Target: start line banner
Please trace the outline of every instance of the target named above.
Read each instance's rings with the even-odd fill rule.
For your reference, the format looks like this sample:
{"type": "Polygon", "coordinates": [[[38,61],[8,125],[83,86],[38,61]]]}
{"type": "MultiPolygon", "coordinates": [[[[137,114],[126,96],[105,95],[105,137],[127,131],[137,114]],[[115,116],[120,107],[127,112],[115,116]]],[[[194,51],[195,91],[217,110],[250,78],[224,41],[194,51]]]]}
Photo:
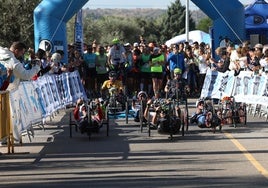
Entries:
{"type": "Polygon", "coordinates": [[[234,96],[237,102],[243,102],[249,104],[268,104],[268,75],[264,74],[260,76],[258,75],[254,75],[249,71],[241,71],[239,75],[234,76],[234,71],[228,71],[224,73],[208,70],[204,83],[201,94],[201,98],[206,98],[206,97],[210,98],[221,99],[225,96],[234,96]]]}
{"type": "Polygon", "coordinates": [[[51,115],[56,111],[60,109],[64,108],[68,105],[76,103],[77,99],[82,98],[87,100],[87,97],[79,75],[78,71],[74,71],[76,72],[63,73],[60,75],[45,75],[39,78],[35,81],[29,81],[21,82],[17,90],[10,91],[11,115],[12,115],[13,131],[14,138],[18,140],[22,132],[27,130],[34,124],[40,123],[47,117],[51,115]]]}

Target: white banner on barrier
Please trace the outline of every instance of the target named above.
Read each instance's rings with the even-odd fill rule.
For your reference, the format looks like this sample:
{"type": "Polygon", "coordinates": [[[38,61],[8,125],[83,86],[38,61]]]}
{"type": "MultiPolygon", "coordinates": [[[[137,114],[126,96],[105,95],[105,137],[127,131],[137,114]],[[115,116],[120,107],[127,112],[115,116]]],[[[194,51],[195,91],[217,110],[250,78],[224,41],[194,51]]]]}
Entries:
{"type": "Polygon", "coordinates": [[[68,73],[64,73],[60,75],[46,75],[39,78],[38,80],[34,81],[21,82],[17,90],[10,91],[10,96],[11,110],[14,134],[15,139],[19,139],[20,134],[24,131],[30,128],[31,125],[42,122],[42,119],[47,117],[57,110],[66,107],[66,105],[74,104],[77,100],[79,98],[87,99],[78,71],[68,73]]]}
{"type": "Polygon", "coordinates": [[[241,71],[239,75],[234,77],[234,71],[227,71],[226,73],[222,73],[215,71],[208,70],[202,90],[201,95],[202,98],[210,97],[209,98],[221,99],[225,96],[234,96],[237,102],[244,102],[250,104],[268,104],[268,76],[264,75],[260,76],[252,75],[252,72],[246,71],[241,71]]]}
{"type": "Polygon", "coordinates": [[[230,72],[222,73],[221,72],[208,70],[204,83],[202,90],[201,95],[202,98],[206,98],[206,97],[218,99],[222,98],[224,96],[230,96],[233,91],[235,80],[234,75],[233,77],[234,72],[230,72]]]}
{"type": "Polygon", "coordinates": [[[30,125],[41,121],[42,119],[41,113],[42,114],[41,106],[38,100],[38,96],[35,91],[35,89],[32,83],[33,82],[22,82],[19,86],[17,90],[13,91],[10,92],[11,111],[13,127],[14,136],[18,141],[21,132],[28,129],[30,125]]]}
{"type": "Polygon", "coordinates": [[[267,96],[267,79],[268,77],[265,75],[260,76],[252,75],[252,73],[247,71],[242,71],[236,78],[236,83],[235,88],[236,88],[233,94],[233,95],[238,102],[244,102],[250,104],[267,104],[268,99],[267,96]]]}

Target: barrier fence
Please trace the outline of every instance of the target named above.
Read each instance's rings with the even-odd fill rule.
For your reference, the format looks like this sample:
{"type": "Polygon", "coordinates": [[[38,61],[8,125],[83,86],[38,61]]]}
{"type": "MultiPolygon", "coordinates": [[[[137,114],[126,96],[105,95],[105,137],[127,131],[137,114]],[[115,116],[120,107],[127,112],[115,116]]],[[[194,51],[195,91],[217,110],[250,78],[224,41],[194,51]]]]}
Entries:
{"type": "Polygon", "coordinates": [[[222,99],[225,96],[234,96],[237,102],[243,102],[251,104],[268,104],[268,75],[254,75],[249,71],[241,71],[239,75],[234,77],[234,71],[228,71],[224,73],[208,70],[201,93],[201,97],[205,98],[206,97],[218,99],[222,99]]]}
{"type": "Polygon", "coordinates": [[[42,124],[47,117],[53,115],[53,113],[60,109],[64,108],[68,105],[73,104],[80,98],[87,99],[78,71],[74,72],[64,73],[60,75],[46,75],[41,77],[35,81],[25,81],[20,83],[18,89],[10,91],[9,95],[10,101],[11,121],[12,123],[13,135],[16,140],[20,140],[22,133],[30,129],[33,125],[38,124],[42,124]]]}

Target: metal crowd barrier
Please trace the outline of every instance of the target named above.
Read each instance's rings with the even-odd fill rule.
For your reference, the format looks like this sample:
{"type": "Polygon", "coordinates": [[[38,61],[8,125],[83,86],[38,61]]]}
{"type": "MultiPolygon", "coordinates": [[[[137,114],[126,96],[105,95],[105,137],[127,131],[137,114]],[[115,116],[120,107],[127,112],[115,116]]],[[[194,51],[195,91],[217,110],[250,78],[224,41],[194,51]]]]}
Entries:
{"type": "Polygon", "coordinates": [[[0,140],[4,142],[7,140],[7,143],[8,153],[14,153],[14,140],[12,127],[11,118],[10,105],[9,96],[9,92],[7,91],[0,91],[0,140]]]}

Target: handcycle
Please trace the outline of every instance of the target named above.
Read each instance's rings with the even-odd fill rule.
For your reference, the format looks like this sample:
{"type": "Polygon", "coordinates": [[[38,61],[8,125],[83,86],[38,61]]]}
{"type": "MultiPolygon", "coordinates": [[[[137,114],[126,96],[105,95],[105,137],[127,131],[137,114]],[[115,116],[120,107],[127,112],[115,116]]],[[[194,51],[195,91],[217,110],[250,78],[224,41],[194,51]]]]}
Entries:
{"type": "Polygon", "coordinates": [[[213,134],[214,133],[216,132],[216,128],[219,127],[220,132],[222,128],[222,121],[221,117],[220,110],[215,108],[214,99],[210,98],[200,98],[196,103],[196,105],[197,111],[190,117],[190,121],[192,124],[195,123],[197,124],[199,128],[207,128],[212,129],[213,134]]]}
{"type": "Polygon", "coordinates": [[[98,105],[102,105],[100,103],[95,101],[96,100],[91,100],[87,102],[85,102],[78,108],[80,108],[84,107],[86,111],[87,115],[84,117],[78,120],[77,118],[77,114],[75,113],[79,113],[76,108],[71,112],[70,111],[69,124],[70,134],[70,138],[72,138],[72,127],[75,126],[75,131],[77,132],[79,128],[81,134],[87,133],[89,140],[90,140],[92,134],[95,133],[99,133],[100,130],[105,124],[106,126],[107,137],[109,134],[109,117],[107,113],[107,110],[103,109],[98,105]],[[74,116],[74,121],[72,117],[72,116],[74,116]]]}
{"type": "Polygon", "coordinates": [[[182,133],[184,137],[184,133],[185,129],[187,132],[189,128],[189,123],[188,118],[189,120],[188,102],[185,83],[181,80],[177,80],[180,82],[176,83],[175,87],[169,89],[166,93],[166,99],[172,100],[177,106],[179,106],[180,111],[181,115],[180,115],[182,119],[181,119],[183,124],[182,129],[182,133]],[[178,86],[180,85],[181,87],[178,86]]]}
{"type": "Polygon", "coordinates": [[[245,103],[237,102],[236,102],[234,97],[232,96],[227,96],[223,97],[220,103],[220,106],[221,118],[223,122],[223,124],[230,124],[236,127],[238,123],[246,125],[247,123],[247,112],[246,105],[245,103]]]}
{"type": "Polygon", "coordinates": [[[105,100],[107,112],[107,116],[116,118],[122,115],[124,115],[126,124],[128,124],[129,116],[129,104],[131,101],[125,94],[121,93],[117,94],[117,89],[112,87],[112,88],[109,89],[109,98],[105,100]]]}
{"type": "Polygon", "coordinates": [[[189,128],[189,120],[188,122],[189,117],[188,104],[187,94],[185,89],[181,90],[180,90],[177,88],[176,87],[175,93],[175,97],[174,101],[179,105],[184,107],[182,108],[181,109],[181,116],[183,121],[182,124],[183,122],[182,130],[182,134],[184,137],[184,128],[187,132],[189,128]]]}
{"type": "Polygon", "coordinates": [[[148,106],[147,107],[149,112],[147,113],[146,122],[147,127],[148,131],[148,135],[151,136],[151,130],[153,126],[156,129],[159,134],[165,135],[169,135],[170,140],[173,140],[173,136],[179,133],[180,132],[182,132],[182,136],[184,136],[184,113],[182,113],[182,111],[179,106],[179,103],[176,102],[178,101],[162,98],[158,99],[155,99],[153,103],[148,106]],[[152,114],[158,116],[157,120],[156,122],[152,122],[154,118],[153,116],[151,119],[152,114]]]}

